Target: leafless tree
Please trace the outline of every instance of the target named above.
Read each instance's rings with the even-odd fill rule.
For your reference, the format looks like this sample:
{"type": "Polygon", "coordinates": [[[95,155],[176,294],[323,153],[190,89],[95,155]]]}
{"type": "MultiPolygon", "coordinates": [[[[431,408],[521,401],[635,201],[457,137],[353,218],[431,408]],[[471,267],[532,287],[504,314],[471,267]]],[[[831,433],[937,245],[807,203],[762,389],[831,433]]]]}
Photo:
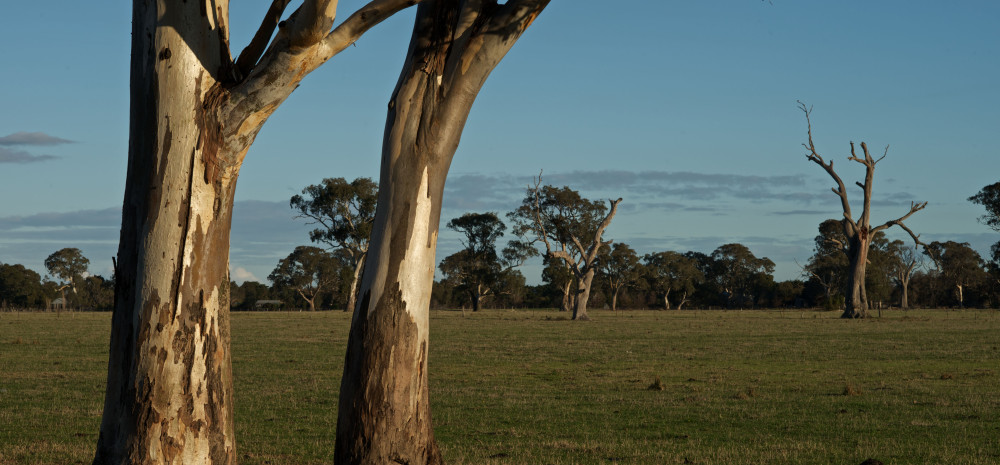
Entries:
{"type": "Polygon", "coordinates": [[[843,214],[842,224],[846,241],[837,245],[848,255],[849,265],[849,272],[847,276],[847,289],[849,293],[846,297],[845,308],[842,318],[864,318],[868,316],[868,307],[865,289],[865,276],[869,249],[875,234],[892,226],[898,226],[910,234],[917,245],[921,244],[919,237],[902,222],[925,207],[927,203],[912,202],[909,211],[902,216],[874,227],[870,225],[871,202],[875,168],[878,162],[885,158],[889,146],[878,160],[872,156],[864,142],[859,143],[863,153],[863,158],[857,155],[854,143],[850,142],[850,155],[848,159],[864,166],[866,171],[864,182],[856,182],[863,192],[863,206],[861,215],[854,219],[844,183],[834,169],[832,160],[827,161],[818,153],[813,141],[810,116],[813,109],[800,101],[799,108],[806,114],[808,142],[802,145],[808,150],[806,154],[807,159],[822,167],[838,185],[831,190],[840,198],[843,214]]]}

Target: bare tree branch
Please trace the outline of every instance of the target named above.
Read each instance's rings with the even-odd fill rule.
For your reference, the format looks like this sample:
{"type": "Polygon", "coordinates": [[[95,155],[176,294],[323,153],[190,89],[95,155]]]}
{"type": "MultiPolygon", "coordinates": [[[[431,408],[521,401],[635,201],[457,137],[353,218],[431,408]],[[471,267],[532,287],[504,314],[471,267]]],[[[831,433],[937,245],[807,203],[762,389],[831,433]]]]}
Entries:
{"type": "MultiPolygon", "coordinates": [[[[608,241],[605,243],[600,240],[605,230],[610,224],[617,211],[618,206],[622,200],[622,198],[618,198],[617,200],[609,200],[610,210],[598,227],[595,233],[589,253],[585,254],[588,263],[593,263],[598,253],[601,246],[612,243],[614,241],[608,241]]],[[[584,252],[581,248],[581,255],[584,252]]]]}
{"type": "MultiPolygon", "coordinates": [[[[803,145],[810,152],[806,154],[807,159],[821,166],[831,177],[836,182],[837,187],[831,189],[841,199],[841,203],[845,219],[853,225],[855,230],[858,228],[852,217],[851,210],[845,186],[842,180],[834,170],[832,159],[827,162],[818,153],[814,144],[812,136],[810,115],[812,111],[812,107],[807,107],[802,101],[797,101],[800,109],[804,112],[807,122],[807,127],[808,143],[803,145]]],[[[852,158],[853,156],[853,142],[852,144],[852,158]]]]}
{"type": "Polygon", "coordinates": [[[253,38],[246,48],[240,53],[236,62],[236,66],[239,72],[239,78],[241,80],[249,74],[266,49],[275,29],[278,25],[282,15],[290,0],[273,0],[273,1],[260,26],[253,38]]]}
{"type": "MultiPolygon", "coordinates": [[[[257,53],[255,48],[248,50],[243,63],[248,72],[239,84],[228,89],[222,97],[219,113],[229,153],[237,154],[239,158],[232,162],[241,162],[260,128],[281,103],[296,89],[303,78],[355,41],[369,29],[402,9],[420,2],[422,0],[373,0],[357,11],[332,31],[328,32],[334,21],[336,0],[313,0],[301,6],[279,29],[274,39],[254,65],[252,59],[257,53]],[[323,31],[317,39],[317,31],[323,31]]],[[[253,47],[260,46],[265,39],[261,38],[253,47]]]]}
{"type": "Polygon", "coordinates": [[[335,55],[358,40],[368,30],[399,11],[422,2],[424,0],[373,0],[355,12],[326,36],[323,41],[326,59],[335,55]]]}
{"type": "Polygon", "coordinates": [[[874,234],[895,225],[900,227],[906,231],[913,239],[916,245],[922,246],[926,248],[926,244],[925,244],[919,240],[919,235],[916,234],[906,226],[903,222],[915,213],[925,208],[928,202],[916,203],[918,202],[911,202],[910,210],[900,218],[888,221],[887,222],[872,229],[872,234],[874,234]]]}

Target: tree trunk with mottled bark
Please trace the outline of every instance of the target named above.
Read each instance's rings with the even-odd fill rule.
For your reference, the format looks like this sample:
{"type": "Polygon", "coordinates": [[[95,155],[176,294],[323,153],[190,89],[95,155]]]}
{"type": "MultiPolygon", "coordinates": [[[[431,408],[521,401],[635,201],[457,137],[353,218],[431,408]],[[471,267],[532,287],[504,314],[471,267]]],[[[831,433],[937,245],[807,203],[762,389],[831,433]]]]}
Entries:
{"type": "Polygon", "coordinates": [[[577,280],[578,286],[573,309],[572,319],[585,321],[590,320],[587,310],[587,305],[589,301],[589,297],[592,287],[592,281],[596,271],[591,267],[581,278],[577,280]]]}
{"type": "Polygon", "coordinates": [[[129,159],[115,282],[116,287],[106,399],[95,464],[198,463],[235,464],[231,371],[229,348],[228,260],[217,251],[228,251],[233,194],[238,167],[217,165],[221,138],[210,111],[218,95],[216,69],[207,69],[203,59],[217,58],[227,38],[220,33],[186,36],[190,30],[160,25],[209,22],[196,7],[160,10],[136,1],[133,22],[129,159]]]}
{"type": "Polygon", "coordinates": [[[548,1],[511,0],[501,5],[458,1],[426,1],[418,7],[410,48],[389,105],[383,147],[378,202],[371,240],[359,291],[360,298],[353,317],[341,386],[334,463],[352,465],[402,463],[413,465],[436,464],[443,462],[432,430],[427,378],[427,365],[429,305],[435,265],[435,253],[445,179],[474,99],[491,71],[548,1]]]}
{"type": "Polygon", "coordinates": [[[286,2],[276,1],[261,27],[263,39],[255,39],[236,63],[231,58],[228,41],[228,2],[157,2],[136,0],[133,4],[133,17],[128,165],[115,277],[115,302],[112,320],[106,394],[94,464],[232,464],[236,462],[230,346],[228,257],[232,209],[238,171],[253,139],[266,120],[306,74],[355,41],[361,33],[409,3],[387,0],[352,16],[331,33],[333,11],[328,3],[305,2],[319,11],[304,11],[271,38],[286,2]]]}

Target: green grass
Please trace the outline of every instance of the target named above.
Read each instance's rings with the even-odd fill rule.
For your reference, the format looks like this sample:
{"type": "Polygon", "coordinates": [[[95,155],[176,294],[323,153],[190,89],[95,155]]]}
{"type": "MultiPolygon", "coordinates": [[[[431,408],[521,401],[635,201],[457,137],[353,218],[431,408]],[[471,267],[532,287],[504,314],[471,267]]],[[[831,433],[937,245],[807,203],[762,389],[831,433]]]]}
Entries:
{"type": "MultiPolygon", "coordinates": [[[[857,464],[870,457],[889,464],[1000,464],[1000,314],[996,311],[886,312],[883,319],[843,321],[834,313],[792,312],[593,312],[594,322],[567,322],[564,314],[548,311],[433,312],[429,369],[435,434],[449,464],[578,464],[619,463],[652,464],[857,464]],[[647,389],[659,378],[662,390],[647,389]]],[[[349,320],[343,312],[237,314],[232,319],[238,450],[242,464],[318,464],[331,462],[337,395],[349,320]]],[[[0,314],[0,464],[90,464],[102,408],[109,314],[0,314]]]]}

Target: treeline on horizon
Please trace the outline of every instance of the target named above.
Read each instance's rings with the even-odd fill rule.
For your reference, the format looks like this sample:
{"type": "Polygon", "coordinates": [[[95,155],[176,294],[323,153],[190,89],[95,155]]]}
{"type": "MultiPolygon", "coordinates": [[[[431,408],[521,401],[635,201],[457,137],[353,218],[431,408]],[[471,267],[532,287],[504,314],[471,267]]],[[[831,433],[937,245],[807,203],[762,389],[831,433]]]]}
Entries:
{"type": "MultiPolygon", "coordinates": [[[[849,269],[841,220],[827,220],[819,224],[812,255],[802,267],[802,279],[774,281],[774,263],[766,257],[756,257],[748,247],[738,243],[722,244],[711,253],[664,251],[640,255],[626,243],[601,239],[600,234],[613,217],[617,203],[587,200],[568,187],[541,186],[540,178],[537,186],[528,189],[520,207],[506,214],[514,239],[499,251],[497,241],[507,233],[507,226],[495,212],[468,213],[450,220],[446,226],[461,234],[463,249],[439,261],[430,304],[434,309],[527,308],[557,308],[570,311],[581,294],[579,262],[584,262],[587,248],[577,237],[596,237],[586,298],[591,309],[724,309],[791,308],[844,309],[849,269]],[[519,268],[530,256],[543,256],[542,284],[528,285],[519,268]],[[575,241],[582,256],[547,252],[555,242],[564,250],[575,241]]],[[[230,307],[235,310],[354,309],[353,293],[361,274],[377,196],[377,184],[365,177],[349,182],[337,177],[306,188],[289,203],[299,216],[320,226],[309,234],[312,241],[328,247],[300,246],[280,261],[268,277],[270,285],[259,282],[230,283],[230,307]]],[[[872,237],[864,280],[869,308],[1000,308],[1000,242],[994,245],[988,260],[965,243],[950,241],[916,245],[900,240],[889,241],[881,231],[872,237]]],[[[44,277],[20,264],[0,264],[0,310],[60,309],[111,311],[114,299],[114,279],[86,273],[89,262],[77,248],[64,248],[52,254],[44,261],[49,274],[44,277]]],[[[981,221],[996,230],[1000,199],[1000,183],[987,186],[969,200],[988,208],[981,221]]]]}

